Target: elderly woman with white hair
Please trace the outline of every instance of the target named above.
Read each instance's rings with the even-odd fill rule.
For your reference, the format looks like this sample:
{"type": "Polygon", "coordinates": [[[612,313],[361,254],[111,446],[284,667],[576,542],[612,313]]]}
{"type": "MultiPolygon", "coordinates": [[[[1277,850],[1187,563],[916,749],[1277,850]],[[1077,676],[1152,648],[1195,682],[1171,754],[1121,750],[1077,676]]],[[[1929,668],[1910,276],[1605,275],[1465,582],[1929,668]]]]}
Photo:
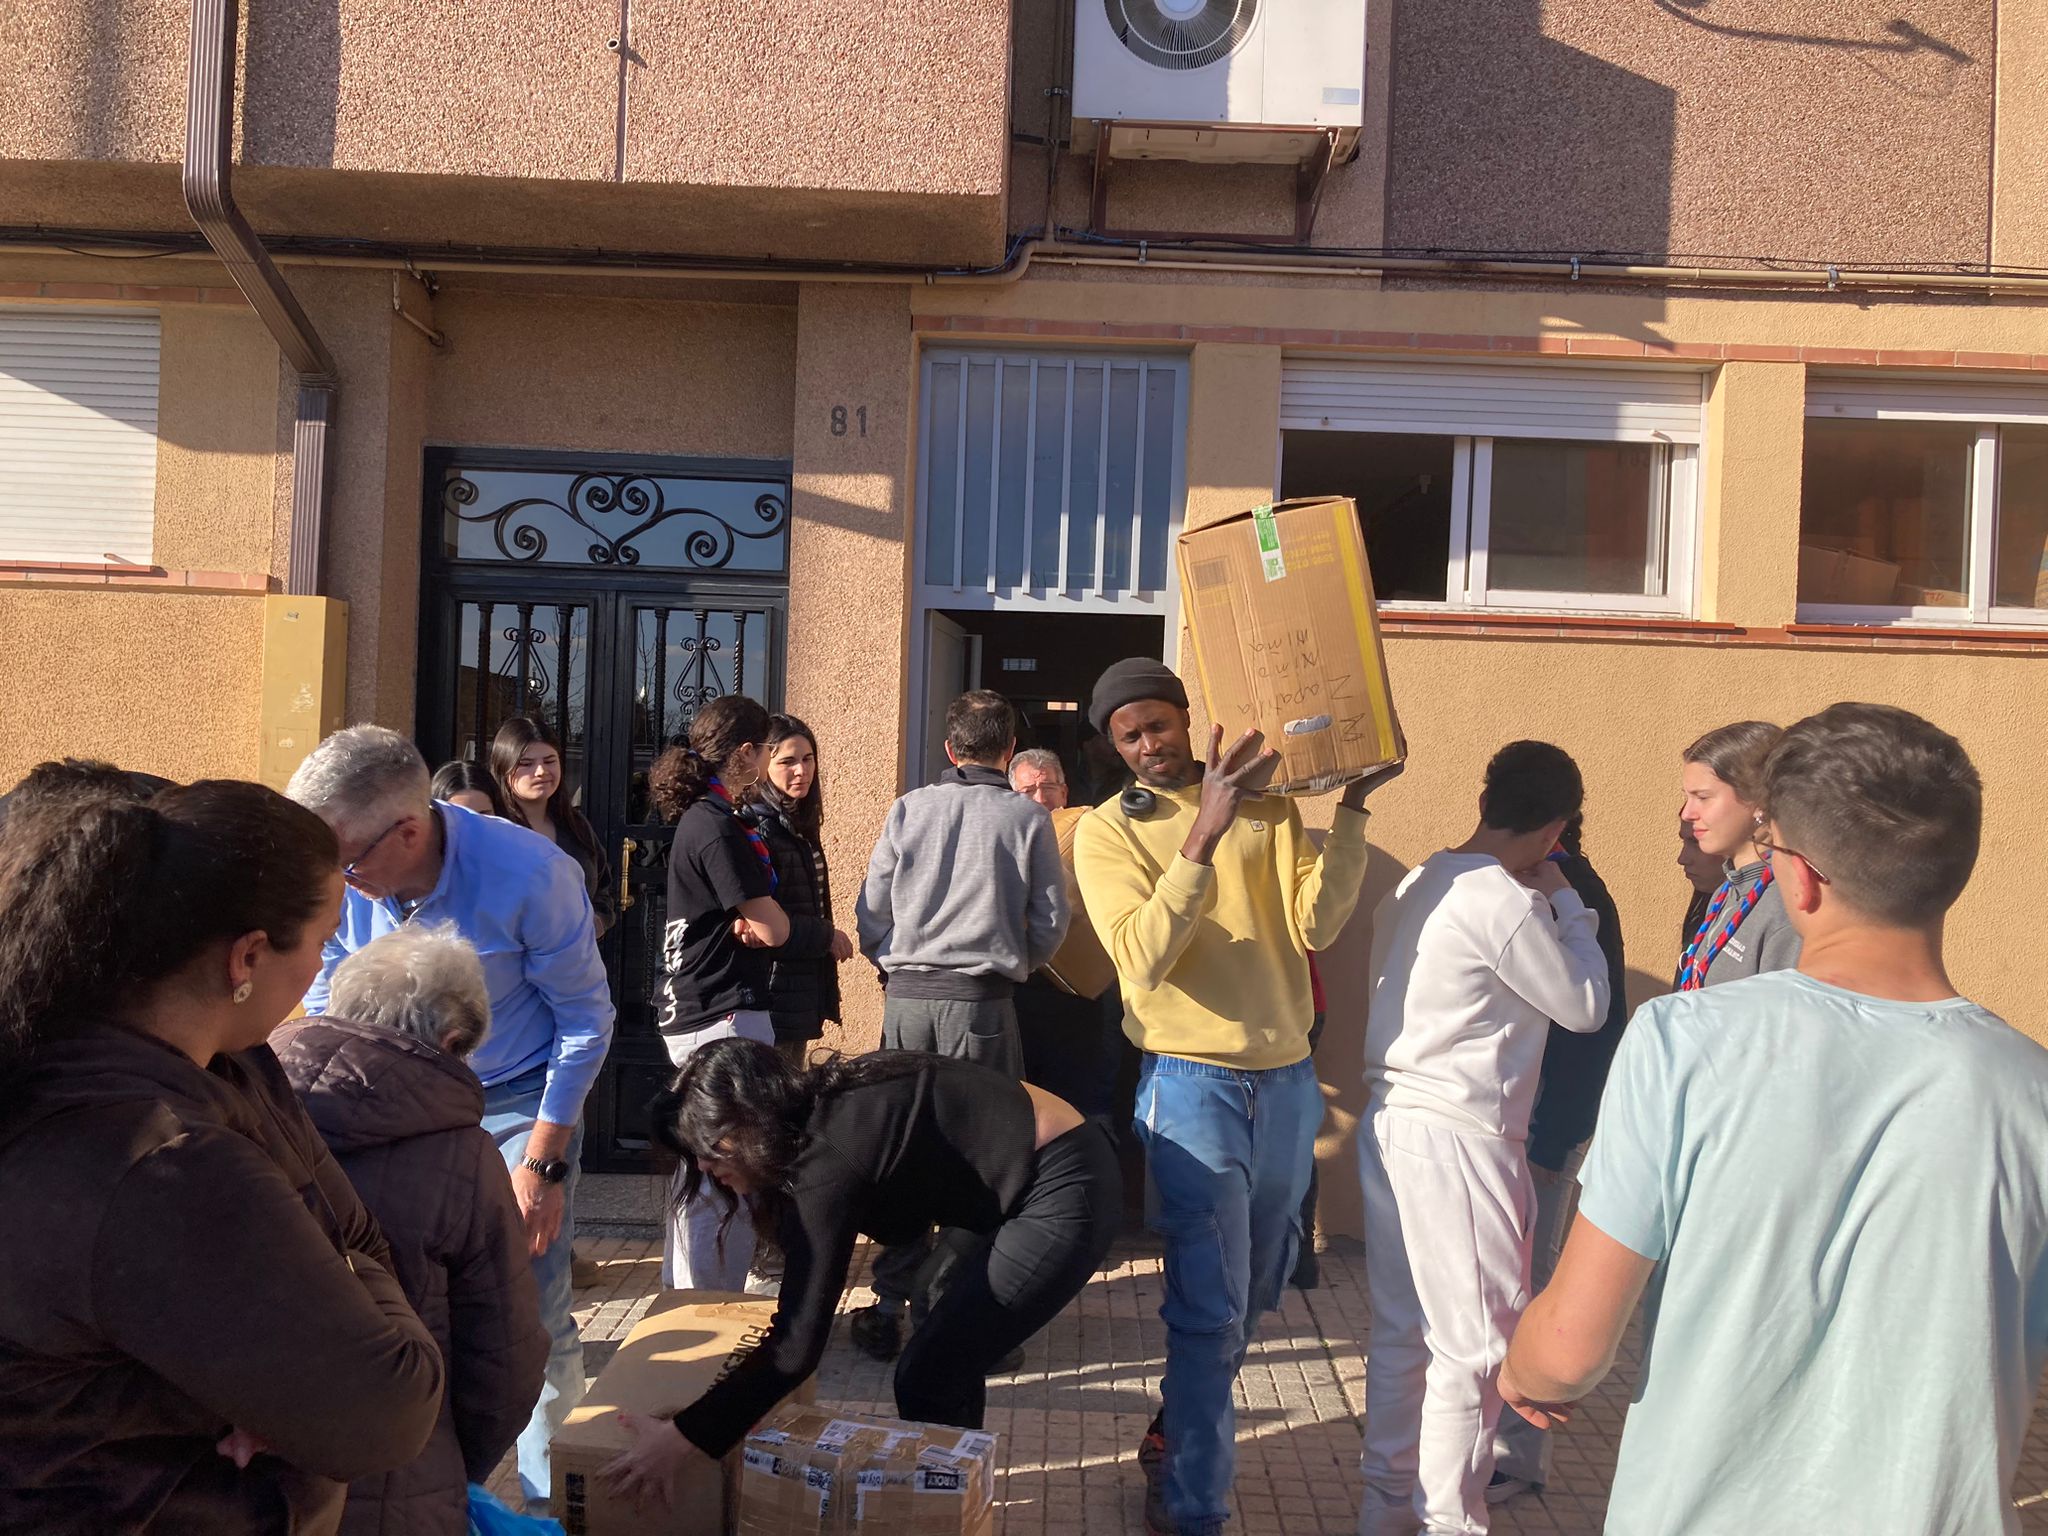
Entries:
{"type": "Polygon", "coordinates": [[[481,1127],[485,1092],[464,1060],[489,1032],[490,1008],[483,968],[475,950],[450,927],[406,926],[373,941],[336,968],[326,1016],[292,1021],[272,1035],[273,1047],[311,1118],[390,1242],[397,1279],[444,1354],[448,1386],[435,1434],[413,1464],[351,1484],[341,1531],[348,1536],[459,1536],[468,1530],[466,1484],[485,1481],[524,1428],[539,1392],[549,1348],[522,1219],[497,1145],[481,1127]]]}

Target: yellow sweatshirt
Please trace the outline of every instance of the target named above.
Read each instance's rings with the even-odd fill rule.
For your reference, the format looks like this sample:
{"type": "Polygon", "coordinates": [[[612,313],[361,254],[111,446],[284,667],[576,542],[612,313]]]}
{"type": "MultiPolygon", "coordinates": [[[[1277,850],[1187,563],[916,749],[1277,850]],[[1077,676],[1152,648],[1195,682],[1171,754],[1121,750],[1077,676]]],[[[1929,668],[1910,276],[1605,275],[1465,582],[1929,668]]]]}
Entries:
{"type": "Polygon", "coordinates": [[[1118,971],[1125,1010],[1125,1032],[1143,1050],[1246,1070],[1278,1068],[1304,1060],[1314,1011],[1306,952],[1331,945],[1356,907],[1367,863],[1366,814],[1340,808],[1319,856],[1291,799],[1269,795],[1245,802],[1207,867],[1190,862],[1178,852],[1193,825],[1200,786],[1157,792],[1157,806],[1149,817],[1130,818],[1113,799],[1084,816],[1074,836],[1075,871],[1086,908],[1118,971]]]}

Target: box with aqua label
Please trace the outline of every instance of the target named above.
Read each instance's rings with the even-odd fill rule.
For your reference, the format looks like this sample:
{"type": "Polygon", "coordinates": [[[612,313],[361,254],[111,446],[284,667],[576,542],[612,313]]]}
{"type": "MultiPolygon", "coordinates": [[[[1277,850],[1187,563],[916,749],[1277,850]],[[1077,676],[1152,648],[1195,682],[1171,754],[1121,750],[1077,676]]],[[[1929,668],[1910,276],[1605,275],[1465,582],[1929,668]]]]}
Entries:
{"type": "Polygon", "coordinates": [[[1348,498],[1304,498],[1256,508],[1184,533],[1177,541],[1185,614],[1210,719],[1224,726],[1226,747],[1248,729],[1258,729],[1282,760],[1270,787],[1279,794],[1317,793],[1341,786],[1404,757],[1406,748],[1391,698],[1368,563],[1356,508],[1348,498]]]}
{"type": "Polygon", "coordinates": [[[737,1536],[991,1536],[996,1437],[984,1432],[913,1423],[821,1407],[789,1406],[771,1415],[748,1437],[741,1460],[737,1536]]]}

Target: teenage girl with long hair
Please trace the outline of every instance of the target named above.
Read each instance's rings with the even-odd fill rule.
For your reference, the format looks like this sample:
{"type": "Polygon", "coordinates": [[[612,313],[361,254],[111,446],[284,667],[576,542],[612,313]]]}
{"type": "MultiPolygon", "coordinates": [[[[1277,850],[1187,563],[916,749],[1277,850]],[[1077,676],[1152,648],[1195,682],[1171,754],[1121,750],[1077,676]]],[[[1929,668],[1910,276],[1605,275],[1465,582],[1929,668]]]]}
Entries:
{"type": "Polygon", "coordinates": [[[1790,923],[1759,838],[1763,829],[1764,765],[1784,732],[1769,722],[1745,721],[1721,727],[1700,737],[1683,752],[1681,820],[1691,827],[1699,853],[1722,862],[1725,879],[1709,901],[1699,926],[1681,957],[1675,986],[1682,991],[1797,965],[1802,943],[1790,923]]]}
{"type": "Polygon", "coordinates": [[[552,841],[582,867],[600,938],[609,930],[618,917],[617,895],[609,859],[591,823],[574,802],[557,733],[544,721],[517,715],[502,723],[490,747],[490,772],[501,788],[505,818],[523,825],[552,841]]]}
{"type": "Polygon", "coordinates": [[[743,815],[764,836],[777,877],[776,899],[790,917],[790,937],[772,955],[768,1006],[776,1045],[801,1067],[810,1043],[823,1035],[825,1023],[839,1021],[841,997],[837,968],[855,953],[851,936],[834,926],[828,867],[822,841],[823,799],[815,734],[800,718],[779,714],[770,716],[763,741],[763,770],[743,815]]]}
{"type": "MultiPolygon", "coordinates": [[[[649,771],[649,792],[659,813],[676,822],[668,866],[666,919],[657,1027],[672,1062],[681,1066],[706,1044],[737,1037],[773,1045],[774,1031],[768,1010],[771,976],[770,950],[788,940],[791,922],[778,900],[772,856],[761,833],[742,819],[739,810],[759,776],[770,716],[756,700],[738,694],[708,701],[695,714],[685,743],[667,749],[649,771]]],[[[754,1232],[743,1210],[735,1220],[680,1185],[664,1265],[664,1285],[734,1291],[745,1288],[754,1248],[754,1232]]]]}

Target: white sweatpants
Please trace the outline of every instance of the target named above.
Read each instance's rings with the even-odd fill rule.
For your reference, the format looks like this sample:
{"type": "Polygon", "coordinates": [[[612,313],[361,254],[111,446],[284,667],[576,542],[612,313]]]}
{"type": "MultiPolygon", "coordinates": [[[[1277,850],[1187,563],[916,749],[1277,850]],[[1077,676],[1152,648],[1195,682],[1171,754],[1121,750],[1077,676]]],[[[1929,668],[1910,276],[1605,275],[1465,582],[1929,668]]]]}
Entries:
{"type": "Polygon", "coordinates": [[[1522,1145],[1485,1134],[1460,1132],[1411,1114],[1374,1105],[1360,1124],[1359,1137],[1371,1322],[1362,1462],[1365,1492],[1359,1523],[1360,1536],[1481,1536],[1489,1529],[1485,1490],[1494,1466],[1494,1426],[1501,1407],[1496,1378],[1515,1322],[1528,1299],[1529,1239],[1535,1200],[1522,1145]]]}
{"type": "MultiPolygon", "coordinates": [[[[664,1287],[737,1292],[745,1290],[756,1246],[756,1236],[749,1212],[743,1201],[727,1220],[726,1203],[710,1190],[701,1190],[697,1199],[684,1203],[670,1220],[660,1281],[664,1287]]],[[[663,1035],[663,1041],[673,1063],[680,1066],[698,1049],[715,1041],[736,1037],[774,1044],[773,1026],[767,1011],[738,1011],[690,1032],[663,1035]]]]}
{"type": "MultiPolygon", "coordinates": [[[[1579,1187],[1576,1177],[1590,1143],[1582,1143],[1567,1154],[1565,1169],[1545,1180],[1534,1173],[1536,1206],[1531,1265],[1531,1295],[1539,1294],[1549,1283],[1575,1213],[1579,1187]]],[[[1549,1432],[1538,1428],[1507,1407],[1502,1407],[1495,1439],[1495,1463],[1498,1471],[1540,1486],[1548,1483],[1551,1469],[1551,1442],[1549,1432]]]]}

